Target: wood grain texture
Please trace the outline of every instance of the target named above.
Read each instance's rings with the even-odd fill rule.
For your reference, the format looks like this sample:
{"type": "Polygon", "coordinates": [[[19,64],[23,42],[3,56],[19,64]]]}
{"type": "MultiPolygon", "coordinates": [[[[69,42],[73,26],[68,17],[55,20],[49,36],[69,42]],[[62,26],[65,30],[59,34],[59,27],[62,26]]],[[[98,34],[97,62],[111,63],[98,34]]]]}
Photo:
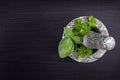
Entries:
{"type": "Polygon", "coordinates": [[[115,2],[114,0],[112,1],[101,1],[97,0],[91,1],[90,2],[85,0],[83,1],[67,1],[61,0],[63,1],[23,1],[25,2],[19,1],[10,1],[6,2],[6,1],[0,3],[0,80],[7,80],[11,79],[18,80],[119,80],[120,78],[120,46],[119,44],[120,40],[119,33],[120,29],[119,25],[120,17],[120,3],[119,1],[115,2]],[[67,24],[70,21],[75,18],[84,15],[92,15],[101,20],[106,26],[107,27],[110,34],[112,36],[116,39],[116,47],[112,50],[107,52],[102,58],[95,62],[94,63],[86,64],[76,62],[69,58],[69,57],[64,59],[60,59],[58,55],[57,47],[62,35],[63,29],[67,24]]]}

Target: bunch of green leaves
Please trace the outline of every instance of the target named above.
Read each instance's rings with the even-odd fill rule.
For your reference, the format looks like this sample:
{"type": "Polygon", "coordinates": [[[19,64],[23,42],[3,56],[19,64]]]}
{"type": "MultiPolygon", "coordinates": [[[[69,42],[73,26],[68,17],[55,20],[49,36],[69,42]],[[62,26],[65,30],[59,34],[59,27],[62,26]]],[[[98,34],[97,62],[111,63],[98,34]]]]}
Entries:
{"type": "Polygon", "coordinates": [[[88,25],[91,27],[95,27],[96,25],[96,20],[93,16],[89,16],[88,19],[88,25]]]}
{"type": "Polygon", "coordinates": [[[65,27],[64,26],[64,30],[65,38],[60,41],[58,48],[60,58],[64,58],[70,55],[70,54],[74,49],[74,43],[78,44],[82,43],[82,38],[81,38],[78,36],[74,36],[74,34],[72,30],[72,29],[65,27]]]}
{"type": "MultiPolygon", "coordinates": [[[[82,19],[79,19],[79,18],[74,21],[74,27],[73,31],[74,35],[78,36],[82,36],[82,37],[87,34],[91,31],[91,28],[96,26],[96,20],[93,16],[89,16],[88,18],[88,22],[84,23],[86,22],[83,23],[82,19]]],[[[84,47],[86,46],[80,45],[82,46],[78,47],[75,49],[78,54],[78,58],[84,58],[91,55],[93,52],[91,49],[84,47]]]]}
{"type": "Polygon", "coordinates": [[[92,27],[95,27],[96,23],[96,19],[92,16],[89,16],[88,18],[88,22],[84,23],[83,24],[82,19],[76,19],[74,22],[74,31],[73,29],[74,35],[80,36],[83,36],[89,33],[90,32],[92,27]]]}
{"type": "Polygon", "coordinates": [[[58,50],[60,58],[64,58],[70,55],[70,53],[74,50],[76,50],[77,54],[78,52],[78,57],[84,58],[92,54],[92,50],[87,48],[83,46],[77,47],[74,46],[78,45],[82,45],[83,37],[84,35],[88,34],[91,30],[92,27],[95,27],[96,23],[96,19],[92,16],[89,16],[88,18],[88,22],[84,23],[83,23],[82,19],[76,19],[74,22],[74,28],[73,30],[69,28],[65,27],[64,26],[64,30],[65,38],[60,41],[58,48],[58,50]]]}
{"type": "Polygon", "coordinates": [[[76,48],[76,52],[78,53],[78,58],[85,58],[91,55],[93,52],[91,49],[85,47],[85,46],[82,45],[78,48],[76,48]]]}
{"type": "Polygon", "coordinates": [[[91,30],[89,26],[85,23],[82,22],[82,19],[76,19],[74,22],[74,34],[78,36],[82,36],[88,33],[89,33],[90,29],[91,30]]]}

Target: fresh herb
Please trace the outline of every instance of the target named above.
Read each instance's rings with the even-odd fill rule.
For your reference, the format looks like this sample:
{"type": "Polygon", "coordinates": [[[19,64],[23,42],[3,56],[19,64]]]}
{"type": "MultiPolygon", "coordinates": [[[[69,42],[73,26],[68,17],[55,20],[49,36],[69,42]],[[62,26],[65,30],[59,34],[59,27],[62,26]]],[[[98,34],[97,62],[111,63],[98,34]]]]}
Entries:
{"type": "Polygon", "coordinates": [[[77,44],[81,44],[82,42],[82,38],[78,36],[74,36],[72,39],[74,43],[75,42],[77,44]]]}
{"type": "Polygon", "coordinates": [[[81,36],[80,31],[77,29],[73,29],[73,32],[75,36],[81,36]]]}
{"type": "Polygon", "coordinates": [[[71,39],[67,37],[66,37],[60,41],[58,49],[60,58],[64,58],[70,55],[70,54],[74,48],[74,45],[71,39]]]}
{"type": "Polygon", "coordinates": [[[65,36],[72,38],[74,36],[73,32],[70,28],[64,27],[64,32],[65,36]]]}
{"type": "Polygon", "coordinates": [[[58,50],[60,58],[64,58],[70,55],[73,50],[77,52],[78,54],[78,58],[85,58],[89,56],[93,53],[92,49],[86,48],[86,47],[82,45],[83,40],[83,36],[84,36],[90,32],[92,27],[95,27],[96,25],[96,20],[93,16],[89,16],[88,18],[88,22],[83,22],[81,18],[80,20],[79,18],[74,21],[74,27],[75,28],[71,29],[67,27],[64,27],[64,30],[65,38],[60,41],[58,48],[58,50]],[[80,45],[79,47],[76,45],[80,45]]]}
{"type": "Polygon", "coordinates": [[[91,30],[92,29],[88,26],[86,25],[88,24],[83,23],[81,27],[80,32],[81,35],[85,35],[89,33],[91,30]]]}
{"type": "Polygon", "coordinates": [[[88,19],[88,23],[90,27],[95,27],[96,25],[96,20],[93,16],[89,16],[88,19]]]}
{"type": "Polygon", "coordinates": [[[78,36],[82,36],[87,34],[91,31],[91,27],[87,25],[90,25],[87,23],[80,22],[83,20],[81,19],[76,19],[74,22],[74,34],[78,36]]]}
{"type": "Polygon", "coordinates": [[[79,19],[79,18],[75,20],[74,23],[74,29],[76,30],[80,30],[83,23],[82,24],[82,19],[79,19]]]}
{"type": "Polygon", "coordinates": [[[84,47],[86,46],[81,45],[80,47],[76,49],[76,51],[78,54],[78,58],[85,58],[91,55],[93,52],[91,49],[84,47]]]}

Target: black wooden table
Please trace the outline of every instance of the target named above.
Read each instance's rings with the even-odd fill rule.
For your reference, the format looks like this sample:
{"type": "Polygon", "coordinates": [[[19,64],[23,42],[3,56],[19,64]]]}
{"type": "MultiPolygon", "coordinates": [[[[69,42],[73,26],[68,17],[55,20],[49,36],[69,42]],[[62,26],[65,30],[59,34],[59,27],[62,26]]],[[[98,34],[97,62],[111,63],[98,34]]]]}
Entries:
{"type": "Polygon", "coordinates": [[[100,0],[89,1],[83,0],[85,1],[77,1],[73,0],[63,1],[65,0],[57,1],[23,1],[25,2],[19,1],[11,1],[13,2],[9,1],[0,2],[0,80],[34,80],[120,80],[120,24],[120,2],[115,0],[111,1],[98,1],[100,0]],[[116,39],[116,47],[112,50],[107,52],[102,58],[97,61],[93,63],[85,64],[76,62],[69,58],[61,59],[59,58],[57,49],[59,41],[61,40],[63,29],[67,24],[70,21],[75,18],[81,16],[85,16],[83,15],[88,15],[86,16],[92,15],[101,20],[106,26],[107,27],[110,34],[112,36],[116,39]]]}

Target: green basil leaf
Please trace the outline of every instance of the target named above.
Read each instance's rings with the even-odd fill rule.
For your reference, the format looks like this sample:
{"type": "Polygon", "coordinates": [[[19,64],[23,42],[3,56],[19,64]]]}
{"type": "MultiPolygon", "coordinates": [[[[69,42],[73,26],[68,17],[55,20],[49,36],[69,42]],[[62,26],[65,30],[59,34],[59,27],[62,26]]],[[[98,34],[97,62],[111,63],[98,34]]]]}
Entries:
{"type": "Polygon", "coordinates": [[[82,39],[82,38],[78,36],[75,36],[71,39],[77,44],[81,44],[83,40],[82,39]]]}
{"type": "Polygon", "coordinates": [[[74,36],[73,32],[70,28],[64,27],[64,33],[66,37],[68,37],[72,38],[74,36]]]}
{"type": "Polygon", "coordinates": [[[96,25],[96,20],[93,16],[89,16],[88,19],[88,23],[90,27],[95,27],[96,25]]]}
{"type": "Polygon", "coordinates": [[[64,58],[70,55],[73,49],[74,49],[74,45],[72,41],[69,37],[66,37],[60,41],[58,48],[58,50],[60,58],[64,58]]]}

